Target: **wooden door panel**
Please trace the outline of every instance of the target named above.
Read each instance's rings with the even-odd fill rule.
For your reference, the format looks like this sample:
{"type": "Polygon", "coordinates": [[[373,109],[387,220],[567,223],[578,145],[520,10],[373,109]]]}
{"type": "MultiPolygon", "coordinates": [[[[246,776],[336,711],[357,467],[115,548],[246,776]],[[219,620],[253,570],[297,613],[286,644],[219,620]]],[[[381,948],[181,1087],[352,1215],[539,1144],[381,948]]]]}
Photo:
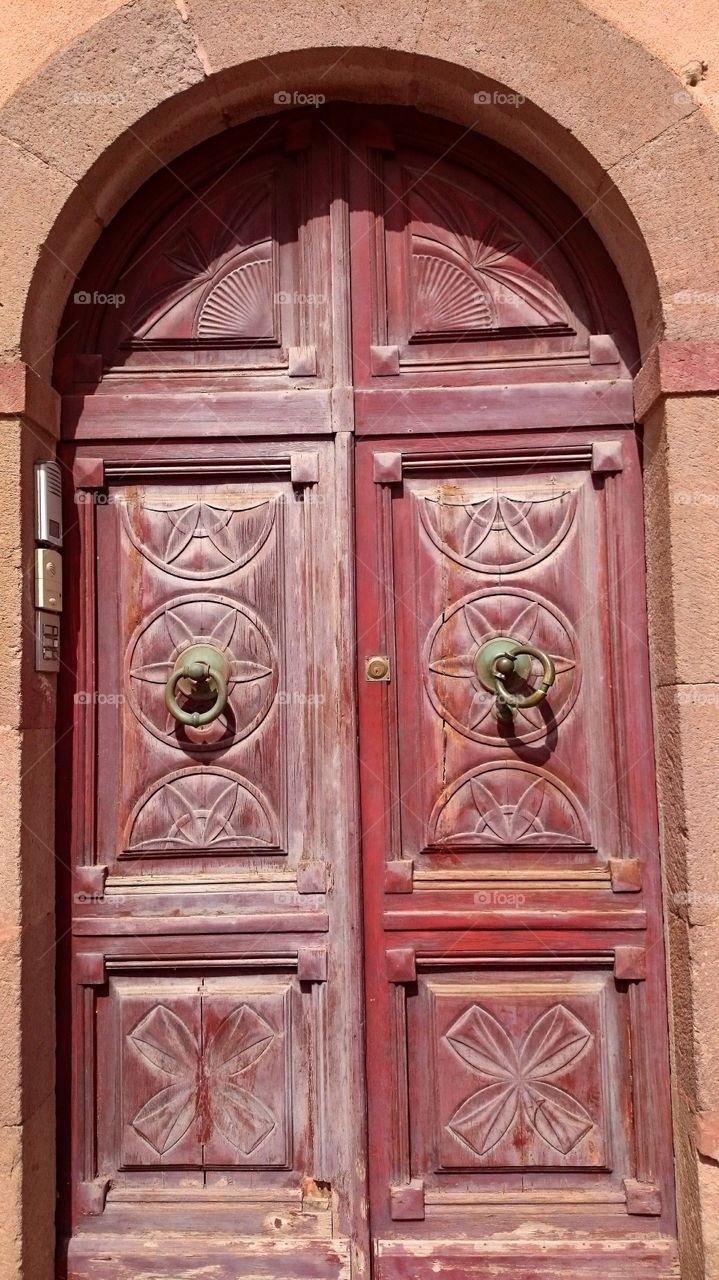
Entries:
{"type": "MultiPolygon", "coordinates": [[[[203,1231],[217,1275],[230,1257],[252,1258],[253,1274],[286,1278],[289,1243],[299,1239],[297,1275],[345,1276],[354,1170],[332,1126],[339,1082],[352,1079],[349,1009],[353,966],[343,922],[357,903],[336,792],[343,785],[338,757],[335,597],[336,567],[323,552],[336,538],[334,443],[316,440],[312,448],[236,447],[235,460],[206,458],[204,467],[179,444],[153,456],[126,447],[76,459],[79,525],[70,536],[84,604],[82,656],[73,703],[75,803],[71,828],[74,877],[72,972],[76,992],[73,1087],[73,1219],[66,1274],[74,1280],[136,1271],[156,1235],[187,1230],[189,1253],[203,1231]],[[228,656],[228,708],[207,728],[179,725],[165,704],[165,683],[187,647],[204,640],[228,656]]],[[[163,1265],[168,1276],[191,1276],[195,1264],[170,1253],[163,1265]]],[[[195,710],[192,685],[179,686],[180,707],[195,710]]]]}
{"type": "MultiPolygon", "coordinates": [[[[657,1036],[665,1037],[663,977],[651,960],[657,928],[657,832],[650,794],[638,784],[647,760],[635,716],[646,713],[647,671],[636,644],[644,620],[637,580],[642,566],[623,516],[639,498],[636,444],[630,431],[596,435],[578,430],[571,436],[529,432],[519,440],[499,436],[367,440],[358,447],[357,502],[359,575],[358,612],[367,971],[372,1202],[376,1273],[384,1278],[432,1275],[432,1265],[479,1277],[503,1268],[503,1240],[529,1222],[574,1240],[578,1256],[604,1239],[628,1240],[672,1230],[671,1169],[660,1134],[667,1117],[666,1075],[655,1076],[657,1036]],[[544,701],[502,723],[495,717],[495,692],[483,686],[477,654],[498,636],[536,645],[552,657],[557,675],[544,701]],[[388,659],[390,680],[370,681],[372,655],[388,659]],[[411,1239],[415,1242],[416,1271],[407,1270],[411,1239]],[[497,1239],[483,1264],[481,1240],[497,1239]]],[[[516,680],[517,695],[535,688],[542,670],[535,659],[516,680]]],[[[531,1266],[515,1274],[556,1275],[551,1260],[531,1266]]]]}
{"type": "MultiPolygon", "coordinates": [[[[568,384],[576,378],[605,382],[610,362],[619,377],[626,377],[626,365],[615,340],[597,330],[598,311],[583,274],[576,219],[558,233],[556,208],[543,207],[542,180],[534,173],[531,188],[536,201],[530,213],[516,160],[508,171],[485,138],[480,150],[464,137],[450,139],[429,121],[421,139],[399,114],[392,122],[360,123],[353,141],[357,245],[355,272],[362,285],[354,304],[357,384],[380,389],[393,379],[404,389],[477,387],[497,383],[496,366],[503,366],[506,393],[514,380],[568,384]]],[[[618,323],[613,329],[622,347],[626,340],[618,323]]]]}
{"type": "MultiPolygon", "coordinates": [[[[401,810],[387,858],[412,861],[415,882],[425,890],[451,887],[453,877],[482,882],[483,874],[539,877],[549,875],[587,883],[609,879],[608,858],[617,856],[623,843],[614,756],[613,643],[610,628],[610,565],[617,548],[608,541],[603,477],[592,471],[592,446],[584,445],[585,463],[581,470],[550,439],[518,464],[512,453],[480,456],[394,454],[397,479],[385,480],[374,453],[376,516],[381,525],[380,589],[387,644],[395,653],[397,693],[386,709],[401,796],[401,810]],[[520,711],[508,725],[494,715],[495,696],[477,677],[476,662],[483,645],[498,635],[537,645],[551,656],[557,675],[545,702],[520,711]]],[[[525,678],[515,680],[516,693],[530,692],[540,669],[527,663],[525,678]]]]}
{"type": "MultiPolygon", "coordinates": [[[[183,180],[183,174],[159,180],[128,219],[132,250],[103,268],[106,294],[108,275],[112,271],[113,291],[123,302],[106,308],[100,331],[92,336],[111,374],[102,378],[101,394],[118,392],[117,380],[129,388],[148,378],[166,378],[173,370],[202,375],[232,372],[243,385],[289,385],[292,378],[327,378],[332,318],[325,285],[329,249],[328,218],[314,216],[318,194],[327,190],[329,156],[327,146],[308,121],[285,128],[279,121],[248,139],[238,155],[225,138],[206,148],[201,170],[183,180]]],[[[77,368],[78,382],[93,381],[90,368],[77,368]]]]}
{"type": "MultiPolygon", "coordinates": [[[[288,768],[301,778],[302,763],[286,760],[289,671],[297,694],[304,692],[307,668],[301,634],[293,629],[285,645],[285,619],[294,602],[284,586],[285,563],[303,554],[301,525],[282,501],[292,491],[289,475],[281,488],[251,481],[244,487],[166,483],[163,487],[125,486],[109,492],[113,500],[100,510],[97,548],[102,562],[118,563],[116,590],[102,605],[99,670],[102,687],[112,688],[117,660],[121,665],[121,696],[100,707],[99,747],[119,778],[121,802],[107,792],[99,798],[98,833],[99,846],[117,851],[113,872],[152,870],[169,862],[185,872],[269,855],[288,857],[289,841],[285,788],[288,768]],[[230,661],[228,710],[209,727],[197,729],[179,724],[165,706],[165,687],[178,657],[192,643],[204,639],[214,644],[230,661]],[[117,635],[125,639],[122,654],[113,653],[117,635]]],[[[300,857],[296,833],[292,838],[295,863],[300,857]]],[[[190,699],[182,697],[185,709],[196,709],[190,699]]]]}
{"type": "Polygon", "coordinates": [[[406,1050],[411,1179],[423,1183],[425,1228],[430,1234],[445,1229],[458,1203],[492,1206],[507,1191],[528,1205],[540,1203],[561,1210],[569,1186],[575,1201],[604,1207],[605,1213],[627,1212],[623,1179],[633,1176],[637,1158],[632,1127],[621,1123],[631,1112],[632,1017],[628,984],[616,979],[611,958],[575,959],[545,963],[539,955],[523,957],[521,966],[491,956],[456,958],[453,965],[418,953],[416,983],[405,987],[407,1033],[406,1050]]]}
{"type": "Polygon", "coordinates": [[[110,1214],[142,1189],[147,1202],[167,1197],[168,1187],[202,1189],[215,1169],[215,1185],[235,1189],[234,1213],[238,1221],[245,1217],[245,1230],[257,1229],[258,1205],[266,1211],[276,1196],[300,1201],[303,1172],[312,1165],[311,1104],[308,1074],[301,1070],[301,1062],[319,1063],[324,1047],[310,987],[301,988],[296,955],[247,961],[233,973],[198,975],[199,963],[181,977],[167,971],[167,961],[145,965],[139,973],[119,956],[108,956],[105,981],[94,993],[97,1087],[94,1098],[87,1097],[88,1118],[98,1133],[97,1164],[112,1187],[109,1203],[110,1214]],[[249,1190],[247,1174],[252,1173],[253,1195],[243,1202],[242,1187],[249,1190]],[[117,1107],[105,1105],[114,1096],[117,1107]]]}

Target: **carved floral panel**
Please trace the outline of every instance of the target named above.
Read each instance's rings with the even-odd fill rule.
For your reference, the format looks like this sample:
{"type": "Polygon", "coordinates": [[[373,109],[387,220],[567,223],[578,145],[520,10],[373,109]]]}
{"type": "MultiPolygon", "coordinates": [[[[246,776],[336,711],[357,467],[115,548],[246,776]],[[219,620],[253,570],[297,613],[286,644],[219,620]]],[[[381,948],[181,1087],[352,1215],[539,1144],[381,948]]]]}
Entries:
{"type": "Polygon", "coordinates": [[[515,491],[496,488],[464,495],[449,487],[437,496],[415,495],[423,527],[438,549],[463,566],[483,573],[512,573],[529,568],[549,556],[561,543],[571,526],[576,510],[576,490],[555,486],[536,491],[524,489],[515,491]]]}
{"type": "Polygon", "coordinates": [[[544,327],[561,333],[569,330],[567,309],[543,256],[529,245],[521,232],[493,208],[436,176],[407,171],[404,181],[411,218],[411,270],[412,334],[419,339],[477,334],[486,331],[544,327]]]}
{"type": "Polygon", "coordinates": [[[435,846],[451,845],[468,849],[490,846],[555,848],[565,846],[588,846],[588,825],[585,813],[570,787],[547,770],[513,760],[505,762],[484,764],[457,780],[438,801],[430,819],[430,839],[435,846]]]}
{"type": "Polygon", "coordinates": [[[180,856],[277,849],[280,841],[277,817],[268,800],[258,787],[243,777],[226,769],[197,767],[179,770],[150,787],[135,805],[127,824],[124,846],[127,855],[180,856]]]}
{"type": "Polygon", "coordinates": [[[290,1160],[291,1115],[287,1066],[290,1052],[289,989],[229,995],[202,991],[179,994],[169,986],[145,1003],[135,995],[123,1000],[122,1067],[122,1163],[126,1168],[158,1165],[270,1167],[286,1167],[290,1160]]]}
{"type": "Polygon", "coordinates": [[[585,867],[612,853],[620,837],[613,750],[611,613],[607,607],[607,569],[602,491],[586,468],[557,466],[538,452],[531,481],[508,463],[490,480],[481,458],[408,461],[401,495],[397,487],[387,504],[387,530],[392,547],[392,612],[395,620],[397,735],[402,804],[395,845],[405,859],[427,854],[437,868],[461,854],[464,866],[509,865],[505,855],[542,848],[544,866],[568,866],[575,855],[585,867]],[[540,651],[519,658],[504,687],[519,703],[505,720],[497,716],[497,691],[488,672],[494,645],[502,639],[540,651]],[[550,660],[555,676],[543,699],[530,706],[521,705],[543,682],[543,655],[550,660]]]}
{"type": "Polygon", "coordinates": [[[606,1130],[604,1081],[607,1028],[604,1011],[604,979],[542,985],[541,978],[499,984],[488,978],[469,985],[429,983],[437,1078],[436,1126],[439,1167],[446,1169],[476,1168],[608,1167],[610,1138],[606,1130]]]}
{"type": "Polygon", "coordinates": [[[219,578],[235,572],[254,558],[267,540],[274,524],[276,499],[258,499],[254,501],[229,494],[213,496],[204,489],[183,499],[159,493],[147,496],[143,502],[132,500],[122,505],[124,527],[132,544],[157,567],[172,573],[175,577],[202,580],[219,578]]]}
{"type": "Polygon", "coordinates": [[[238,186],[236,176],[214,184],[206,196],[192,204],[179,218],[175,217],[157,241],[150,256],[144,255],[119,282],[129,299],[130,332],[135,343],[170,344],[191,339],[220,344],[244,341],[253,345],[276,345],[279,340],[277,309],[277,272],[273,175],[269,170],[238,186]]]}

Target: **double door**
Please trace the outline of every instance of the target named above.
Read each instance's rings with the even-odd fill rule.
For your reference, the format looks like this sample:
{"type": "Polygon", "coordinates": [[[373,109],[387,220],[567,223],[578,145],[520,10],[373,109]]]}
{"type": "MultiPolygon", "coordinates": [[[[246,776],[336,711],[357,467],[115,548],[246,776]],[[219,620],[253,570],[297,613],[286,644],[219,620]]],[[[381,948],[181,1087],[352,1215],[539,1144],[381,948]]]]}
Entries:
{"type": "Polygon", "coordinates": [[[76,1280],[158,1277],[427,1280],[433,1277],[672,1276],[675,1262],[662,935],[643,578],[641,480],[617,283],[604,275],[605,299],[591,291],[583,241],[524,201],[493,151],[414,116],[334,111],[276,120],[186,162],[193,197],[156,185],[88,270],[89,284],[112,265],[128,313],[100,318],[64,366],[71,605],[65,628],[64,739],[60,769],[61,1052],[64,1117],[60,1273],[76,1280]]]}

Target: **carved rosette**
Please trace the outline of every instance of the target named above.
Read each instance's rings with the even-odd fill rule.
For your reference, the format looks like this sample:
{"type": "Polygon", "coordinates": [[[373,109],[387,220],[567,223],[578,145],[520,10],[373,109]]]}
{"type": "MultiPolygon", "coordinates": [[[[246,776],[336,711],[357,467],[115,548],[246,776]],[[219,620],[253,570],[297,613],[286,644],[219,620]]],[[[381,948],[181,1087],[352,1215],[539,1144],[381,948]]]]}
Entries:
{"type": "Polygon", "coordinates": [[[263,1101],[239,1083],[241,1076],[266,1053],[277,1036],[266,1020],[245,1002],[227,1015],[206,1043],[200,1043],[191,1029],[176,1012],[162,1004],[154,1006],[129,1033],[128,1040],[158,1080],[158,1087],[144,1103],[131,1121],[133,1131],[159,1155],[166,1156],[192,1129],[199,1146],[208,1145],[216,1132],[235,1149],[247,1157],[256,1151],[275,1129],[275,1117],[263,1101]]]}
{"type": "MultiPolygon", "coordinates": [[[[556,607],[524,590],[489,588],[463,598],[439,617],[428,635],[423,656],[423,673],[426,690],[436,712],[466,738],[495,746],[534,741],[544,736],[568,715],[576,699],[580,684],[580,672],[576,658],[576,642],[571,624],[556,607]],[[556,669],[556,680],[545,700],[536,706],[518,709],[509,731],[494,716],[495,695],[481,684],[475,672],[475,660],[483,645],[498,636],[505,636],[538,647],[551,656],[556,669]]],[[[524,694],[531,692],[536,673],[535,669],[525,682],[515,676],[508,686],[513,693],[524,694]]]]}
{"type": "Polygon", "coordinates": [[[443,1038],[455,1056],[487,1082],[460,1105],[446,1125],[452,1136],[476,1156],[485,1157],[506,1137],[510,1138],[515,1130],[527,1127],[557,1153],[566,1157],[595,1128],[592,1116],[572,1091],[560,1084],[563,1076],[576,1065],[592,1044],[592,1034],[577,1015],[560,1003],[540,1014],[521,1038],[515,1040],[491,1012],[476,1004],[460,1016],[443,1038]]]}
{"type": "Polygon", "coordinates": [[[131,855],[195,856],[199,853],[215,854],[238,851],[271,850],[279,847],[278,822],[267,799],[256,786],[244,778],[225,769],[196,767],[177,771],[163,778],[146,792],[135,806],[128,821],[124,844],[125,850],[131,855]]]}
{"type": "Polygon", "coordinates": [[[276,505],[274,500],[234,503],[229,496],[210,500],[201,492],[190,501],[179,503],[154,494],[143,502],[127,502],[122,508],[124,526],[131,543],[155,566],[177,577],[199,580],[222,577],[234,572],[250,562],[266,542],[274,524],[276,505]]]}
{"type": "Polygon", "coordinates": [[[545,770],[523,762],[511,760],[505,763],[489,762],[463,775],[437,803],[430,818],[430,840],[437,846],[455,845],[476,849],[486,847],[550,847],[570,845],[587,847],[588,841],[586,816],[578,800],[568,786],[545,770]]]}
{"type": "MultiPolygon", "coordinates": [[[[186,748],[189,743],[195,750],[217,750],[247,737],[261,724],[272,704],[278,681],[278,666],[272,640],[262,620],[246,606],[221,596],[195,595],[173,600],[154,611],[136,630],[128,646],[125,664],[125,685],[128,703],[136,717],[153,735],[174,747],[186,748]],[[205,641],[226,653],[230,664],[228,704],[221,716],[203,729],[180,725],[167,710],[164,697],[165,686],[177,659],[187,647],[205,641]]],[[[187,699],[187,710],[195,710],[191,699],[187,699]]]]}
{"type": "Polygon", "coordinates": [[[462,566],[483,573],[512,573],[529,568],[545,559],[562,543],[572,524],[576,508],[576,491],[566,490],[500,492],[494,489],[464,497],[453,493],[417,497],[422,525],[434,545],[443,553],[462,566]]]}

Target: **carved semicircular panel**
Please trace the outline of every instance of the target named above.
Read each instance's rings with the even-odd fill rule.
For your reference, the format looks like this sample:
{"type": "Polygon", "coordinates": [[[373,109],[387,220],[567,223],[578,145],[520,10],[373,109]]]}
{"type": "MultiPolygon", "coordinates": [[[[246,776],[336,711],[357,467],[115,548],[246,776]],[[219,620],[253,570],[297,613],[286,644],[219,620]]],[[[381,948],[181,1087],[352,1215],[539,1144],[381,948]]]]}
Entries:
{"type": "MultiPolygon", "coordinates": [[[[254,732],[264,719],[272,704],[278,683],[278,665],[271,637],[260,617],[246,606],[228,598],[212,595],[192,595],[170,601],[144,619],[131,638],[125,659],[125,686],[128,703],[138,720],[155,736],[173,747],[203,751],[224,748],[254,732]],[[168,711],[165,704],[165,687],[178,656],[191,645],[200,642],[211,643],[227,655],[230,665],[229,693],[226,708],[218,718],[203,728],[180,725],[168,711]]],[[[203,705],[195,706],[188,696],[184,710],[205,710],[203,705]]]]}
{"type": "Polygon", "coordinates": [[[452,493],[433,495],[417,495],[422,525],[435,546],[454,561],[477,572],[492,573],[512,573],[531,567],[551,555],[564,540],[574,520],[577,497],[576,490],[513,491],[501,492],[495,489],[475,493],[465,496],[452,493]]]}
{"type": "Polygon", "coordinates": [[[472,336],[472,331],[542,331],[568,335],[574,333],[573,320],[546,261],[552,251],[538,227],[533,228],[537,244],[528,242],[529,219],[505,197],[503,215],[495,209],[496,191],[487,201],[437,177],[407,170],[407,201],[411,214],[412,331],[415,339],[472,336]]]}
{"type": "Polygon", "coordinates": [[[178,504],[158,493],[147,496],[143,503],[127,502],[122,508],[125,529],[131,541],[143,555],[159,568],[179,577],[199,580],[222,577],[244,566],[257,554],[268,538],[274,523],[276,508],[274,499],[251,503],[234,501],[230,495],[217,497],[210,502],[202,493],[189,501],[178,504]]]}
{"type": "Polygon", "coordinates": [[[124,845],[125,851],[133,855],[144,854],[176,856],[275,849],[279,847],[278,823],[268,801],[257,787],[241,776],[224,769],[196,767],[174,772],[149,788],[136,804],[128,820],[124,845]]]}
{"type": "Polygon", "coordinates": [[[237,266],[214,285],[201,305],[196,322],[197,333],[200,338],[242,337],[272,337],[274,330],[272,286],[272,260],[268,257],[237,266]]]}
{"type": "Polygon", "coordinates": [[[193,200],[182,215],[171,214],[149,250],[145,248],[119,282],[127,299],[129,344],[175,344],[194,338],[221,345],[223,340],[253,343],[277,343],[274,273],[274,184],[270,173],[241,181],[237,173],[215,183],[201,198],[193,200]]]}
{"type": "MultiPolygon", "coordinates": [[[[422,664],[425,686],[432,705],[440,716],[467,738],[495,746],[511,747],[519,742],[530,743],[544,736],[569,714],[579,692],[581,675],[574,632],[567,618],[554,606],[527,591],[511,588],[488,588],[463,598],[439,617],[427,637],[422,664]],[[479,681],[475,671],[475,659],[486,642],[502,635],[538,647],[550,655],[555,665],[556,679],[546,698],[536,706],[516,709],[512,731],[500,724],[494,714],[495,695],[479,681]]],[[[527,695],[538,683],[539,664],[535,662],[525,682],[516,676],[507,684],[511,693],[527,695]]]]}
{"type": "Polygon", "coordinates": [[[560,845],[588,846],[587,821],[582,807],[570,789],[547,771],[522,762],[508,761],[486,763],[462,776],[435,807],[430,820],[430,839],[433,844],[472,847],[554,847],[560,845]]]}

